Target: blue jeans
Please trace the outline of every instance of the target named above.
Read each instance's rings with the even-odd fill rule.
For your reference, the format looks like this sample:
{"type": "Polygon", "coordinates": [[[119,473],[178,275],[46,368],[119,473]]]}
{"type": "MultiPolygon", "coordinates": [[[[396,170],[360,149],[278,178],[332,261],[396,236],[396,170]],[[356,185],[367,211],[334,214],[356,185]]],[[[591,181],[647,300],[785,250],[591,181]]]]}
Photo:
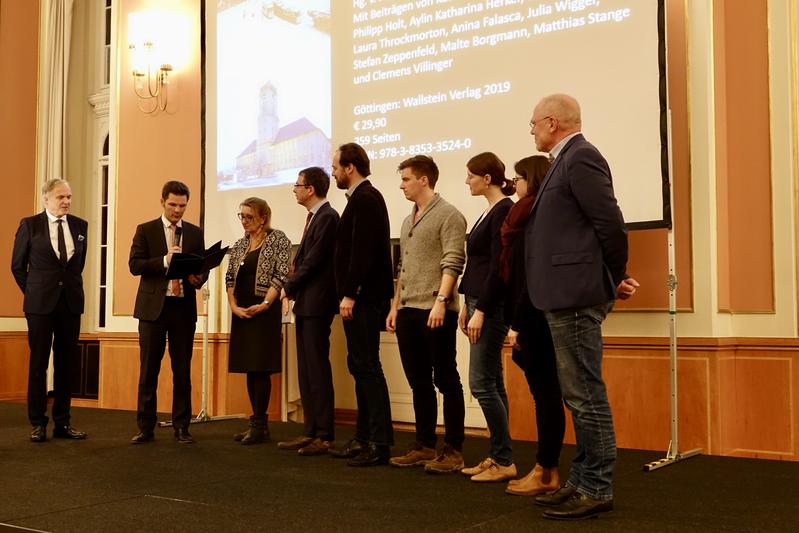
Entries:
{"type": "Polygon", "coordinates": [[[616,456],[616,444],[611,411],[601,373],[602,351],[602,341],[601,324],[614,305],[612,301],[607,303],[589,307],[545,312],[551,332],[556,353],[558,377],[564,401],[571,412],[575,431],[577,452],[572,464],[568,484],[576,488],[578,492],[596,500],[612,500],[612,477],[616,456]]]}
{"type": "MultiPolygon", "coordinates": [[[[480,338],[476,344],[470,344],[469,386],[472,394],[478,401],[485,417],[490,434],[490,457],[500,465],[507,466],[513,464],[512,449],[508,417],[508,401],[504,383],[501,354],[503,345],[509,327],[503,321],[503,303],[486,313],[480,338]]],[[[465,296],[469,319],[474,314],[477,298],[465,296]]]]}

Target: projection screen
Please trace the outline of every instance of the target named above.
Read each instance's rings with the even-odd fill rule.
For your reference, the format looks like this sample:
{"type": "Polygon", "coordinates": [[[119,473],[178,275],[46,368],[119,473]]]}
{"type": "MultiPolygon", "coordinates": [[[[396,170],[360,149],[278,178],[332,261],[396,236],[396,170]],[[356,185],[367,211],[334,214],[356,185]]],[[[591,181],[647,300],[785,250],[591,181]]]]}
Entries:
{"type": "MultiPolygon", "coordinates": [[[[205,6],[206,166],[204,212],[207,240],[230,243],[242,234],[236,215],[238,203],[249,195],[265,198],[274,212],[272,225],[286,232],[294,244],[299,241],[307,212],[296,204],[291,190],[300,169],[318,165],[329,172],[332,152],[342,143],[354,141],[366,147],[372,162],[372,183],[382,191],[389,209],[392,237],[398,237],[401,223],[412,207],[398,188],[397,164],[415,153],[434,157],[442,172],[435,190],[463,211],[470,226],[486,208],[484,199],[470,197],[465,182],[465,161],[483,151],[493,151],[506,163],[508,177],[513,178],[513,162],[536,152],[528,123],[535,103],[544,95],[562,92],[576,96],[582,107],[583,133],[606,157],[612,169],[615,190],[629,228],[665,227],[670,224],[667,157],[664,23],[663,0],[485,0],[481,1],[423,0],[404,2],[385,0],[207,0],[205,6]]],[[[340,212],[346,204],[345,195],[332,184],[328,199],[340,212]]]]}

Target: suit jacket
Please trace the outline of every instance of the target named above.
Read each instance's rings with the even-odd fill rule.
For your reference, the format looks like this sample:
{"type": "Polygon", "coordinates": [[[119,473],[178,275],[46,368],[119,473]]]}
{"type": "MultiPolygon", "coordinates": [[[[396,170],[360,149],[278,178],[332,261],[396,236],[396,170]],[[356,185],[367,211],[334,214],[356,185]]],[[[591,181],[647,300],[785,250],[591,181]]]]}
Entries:
{"type": "MultiPolygon", "coordinates": [[[[162,219],[160,218],[138,225],[132,243],[129,259],[129,270],[135,276],[141,276],[134,309],[134,317],[143,320],[153,321],[157,319],[161,313],[169,282],[165,276],[166,270],[163,265],[163,260],[168,251],[162,219]]],[[[184,253],[201,253],[205,250],[203,231],[198,227],[183,220],[182,226],[182,249],[184,253]]],[[[184,296],[193,321],[197,319],[196,294],[195,287],[184,278],[183,283],[184,296]]]]}
{"type": "Polygon", "coordinates": [[[337,231],[335,258],[334,262],[337,291],[339,298],[349,297],[359,301],[374,303],[382,303],[391,299],[393,295],[393,276],[390,247],[389,220],[385,202],[380,192],[367,179],[355,189],[341,216],[337,231]]]}
{"type": "Polygon", "coordinates": [[[70,214],[66,218],[75,248],[74,253],[64,267],[51,244],[47,213],[42,213],[22,219],[16,234],[12,255],[12,272],[17,283],[24,295],[23,309],[25,313],[48,314],[54,310],[62,293],[66,295],[66,301],[70,311],[77,314],[84,313],[84,294],[82,282],[82,273],[85,263],[87,248],[86,238],[88,225],[86,221],[70,214]]]}
{"type": "Polygon", "coordinates": [[[300,244],[294,260],[294,269],[284,286],[287,295],[296,301],[293,310],[296,316],[316,316],[335,315],[338,311],[338,300],[336,290],[334,266],[332,261],[336,243],[336,232],[339,222],[339,215],[328,203],[324,203],[313,217],[300,244]]]}
{"type": "Polygon", "coordinates": [[[532,211],[525,235],[525,249],[528,292],[533,303],[537,308],[547,311],[559,309],[587,307],[611,301],[615,298],[617,285],[628,276],[625,272],[628,255],[628,243],[624,220],[614,194],[609,166],[599,151],[580,134],[569,140],[552,165],[542,185],[532,211]]]}
{"type": "Polygon", "coordinates": [[[494,307],[504,299],[504,284],[500,274],[500,256],[502,248],[500,233],[501,227],[509,211],[514,204],[510,198],[504,198],[491,208],[479,224],[473,227],[467,239],[466,251],[467,261],[459,292],[471,297],[477,297],[475,308],[491,315],[494,307]]]}

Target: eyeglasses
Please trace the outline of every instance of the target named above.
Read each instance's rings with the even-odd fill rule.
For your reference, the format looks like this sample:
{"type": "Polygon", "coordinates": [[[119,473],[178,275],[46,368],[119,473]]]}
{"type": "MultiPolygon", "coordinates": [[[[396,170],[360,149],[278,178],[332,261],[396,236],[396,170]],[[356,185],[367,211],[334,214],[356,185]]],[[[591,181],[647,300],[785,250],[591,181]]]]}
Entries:
{"type": "Polygon", "coordinates": [[[311,186],[311,185],[299,183],[295,183],[294,186],[294,188],[302,187],[307,188],[311,186]]]}
{"type": "Polygon", "coordinates": [[[534,129],[536,124],[541,122],[542,121],[553,118],[553,116],[546,116],[536,120],[530,120],[529,125],[531,129],[534,129]]]}
{"type": "Polygon", "coordinates": [[[237,213],[238,220],[250,222],[254,220],[255,216],[247,214],[237,213]]]}

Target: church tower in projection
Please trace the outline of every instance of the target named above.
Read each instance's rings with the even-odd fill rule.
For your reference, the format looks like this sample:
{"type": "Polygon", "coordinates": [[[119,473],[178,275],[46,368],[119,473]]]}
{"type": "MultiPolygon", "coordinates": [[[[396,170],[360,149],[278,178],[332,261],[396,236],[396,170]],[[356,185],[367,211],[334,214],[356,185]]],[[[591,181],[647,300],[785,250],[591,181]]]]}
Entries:
{"type": "Polygon", "coordinates": [[[274,165],[272,159],[272,146],[278,133],[279,127],[279,120],[277,112],[277,89],[271,82],[267,82],[261,88],[259,92],[259,108],[257,120],[258,128],[258,134],[256,144],[257,174],[262,177],[268,177],[273,175],[275,171],[274,165]]]}

